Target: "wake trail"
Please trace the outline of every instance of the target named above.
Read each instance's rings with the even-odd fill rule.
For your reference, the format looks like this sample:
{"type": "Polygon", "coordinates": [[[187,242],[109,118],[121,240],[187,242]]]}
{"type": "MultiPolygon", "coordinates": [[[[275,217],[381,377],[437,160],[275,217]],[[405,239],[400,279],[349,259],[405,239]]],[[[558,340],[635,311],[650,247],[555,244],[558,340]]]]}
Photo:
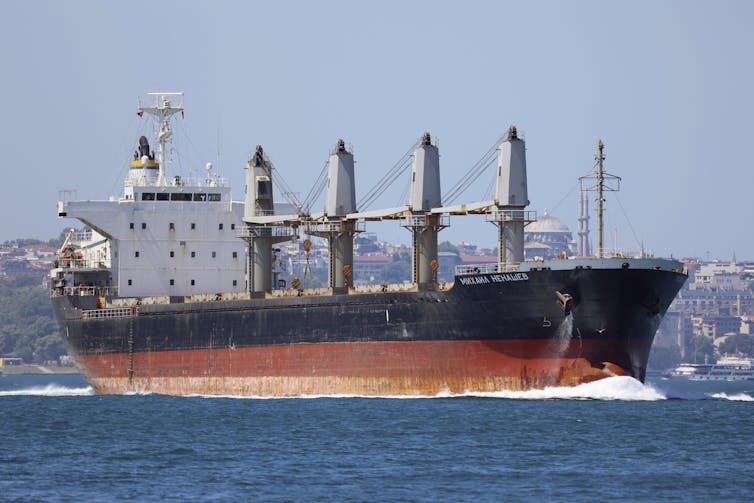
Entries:
{"type": "Polygon", "coordinates": [[[514,400],[592,400],[615,401],[651,401],[674,400],[705,400],[754,401],[754,397],[743,393],[731,395],[720,393],[713,394],[697,393],[678,394],[658,389],[650,384],[643,384],[630,376],[615,376],[571,387],[550,387],[520,391],[510,391],[506,390],[487,392],[468,391],[461,393],[453,393],[447,390],[434,395],[382,395],[330,394],[302,395],[279,397],[227,395],[205,395],[201,394],[189,395],[184,398],[266,400],[315,399],[399,399],[403,400],[422,399],[446,399],[479,398],[514,400]]]}
{"type": "Polygon", "coordinates": [[[0,396],[48,396],[52,397],[69,396],[91,396],[95,394],[94,390],[90,387],[76,388],[71,388],[52,384],[41,387],[34,387],[15,390],[6,390],[0,391],[0,396]]]}
{"type": "MultiPolygon", "coordinates": [[[[446,390],[434,395],[369,395],[347,394],[321,394],[271,397],[267,396],[217,395],[194,394],[176,398],[264,400],[319,399],[396,399],[404,400],[427,399],[451,399],[474,398],[541,401],[550,400],[583,400],[628,401],[695,400],[717,400],[739,402],[754,402],[754,397],[746,393],[708,393],[680,392],[658,389],[650,384],[643,384],[634,378],[626,376],[615,376],[571,387],[549,387],[519,391],[506,390],[486,392],[470,391],[455,393],[446,390]]],[[[91,387],[72,388],[52,384],[42,387],[33,387],[16,390],[0,390],[0,396],[39,396],[43,397],[92,396],[96,394],[91,387]]],[[[128,392],[120,396],[164,396],[156,393],[145,392],[128,392]]]]}

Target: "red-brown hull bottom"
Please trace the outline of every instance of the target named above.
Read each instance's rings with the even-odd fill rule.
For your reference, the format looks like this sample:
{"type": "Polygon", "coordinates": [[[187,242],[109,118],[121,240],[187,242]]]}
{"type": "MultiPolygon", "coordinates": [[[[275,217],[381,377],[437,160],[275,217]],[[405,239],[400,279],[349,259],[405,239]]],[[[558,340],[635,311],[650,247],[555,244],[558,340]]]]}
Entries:
{"type": "Polygon", "coordinates": [[[611,355],[611,341],[573,341],[567,349],[553,347],[553,340],[497,340],[493,341],[432,341],[302,344],[256,347],[134,353],[132,358],[127,354],[82,355],[78,359],[90,383],[98,393],[152,392],[171,395],[205,394],[210,395],[268,396],[334,395],[390,396],[401,395],[436,395],[442,393],[487,392],[505,390],[521,390],[551,386],[571,386],[623,373],[624,357],[616,351],[612,360],[598,362],[589,360],[589,354],[611,355]]]}

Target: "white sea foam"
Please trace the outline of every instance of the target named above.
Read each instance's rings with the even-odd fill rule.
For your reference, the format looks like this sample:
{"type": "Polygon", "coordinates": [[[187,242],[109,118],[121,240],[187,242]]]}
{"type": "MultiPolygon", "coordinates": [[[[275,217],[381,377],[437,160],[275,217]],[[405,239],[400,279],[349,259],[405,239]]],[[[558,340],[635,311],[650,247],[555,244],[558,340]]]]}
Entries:
{"type": "Polygon", "coordinates": [[[376,396],[341,394],[331,394],[303,395],[284,397],[270,397],[227,395],[189,395],[189,397],[210,398],[255,399],[302,399],[341,398],[415,399],[479,397],[527,400],[580,399],[609,400],[633,400],[646,401],[663,400],[667,397],[649,385],[645,385],[630,377],[619,376],[606,378],[601,380],[572,387],[551,387],[522,391],[469,392],[459,393],[453,393],[448,390],[444,390],[435,395],[388,395],[376,396]]]}
{"type": "Polygon", "coordinates": [[[0,391],[0,396],[50,396],[54,397],[65,396],[88,396],[96,394],[95,393],[92,387],[72,388],[52,384],[41,387],[34,387],[17,390],[8,390],[0,391]]]}
{"type": "MultiPolygon", "coordinates": [[[[626,376],[615,376],[571,387],[547,387],[543,389],[534,389],[523,391],[510,391],[506,390],[490,392],[469,391],[461,393],[453,393],[446,389],[434,395],[371,395],[345,394],[317,394],[286,396],[266,396],[189,394],[185,398],[257,400],[324,399],[399,399],[403,400],[426,399],[486,398],[516,400],[605,400],[628,401],[658,401],[671,399],[690,400],[711,400],[754,401],[754,397],[747,394],[706,393],[677,392],[673,390],[657,388],[651,384],[643,384],[634,378],[626,376]]],[[[129,392],[124,395],[149,395],[149,392],[129,392]]],[[[89,391],[85,394],[93,394],[92,388],[85,388],[77,391],[89,391]]],[[[17,394],[32,394],[27,392],[10,392],[17,394]]]]}
{"type": "Polygon", "coordinates": [[[653,401],[673,399],[688,400],[705,400],[754,401],[754,397],[746,393],[730,394],[726,393],[682,392],[656,387],[649,383],[643,384],[634,378],[626,376],[615,376],[571,387],[549,387],[524,391],[505,391],[484,393],[469,392],[462,395],[467,396],[526,400],[607,400],[632,401],[653,401]]]}
{"type": "Polygon", "coordinates": [[[664,380],[655,382],[660,392],[666,395],[668,399],[687,400],[714,400],[743,401],[745,402],[754,401],[753,390],[751,388],[747,390],[741,390],[738,382],[729,383],[727,382],[711,382],[707,381],[701,382],[675,381],[662,379],[664,380]],[[728,386],[733,385],[733,390],[728,386]]]}
{"type": "Polygon", "coordinates": [[[453,395],[449,393],[442,393],[434,396],[430,395],[370,395],[348,394],[312,394],[284,396],[267,396],[245,395],[218,395],[196,394],[184,395],[188,398],[204,398],[215,399],[219,398],[230,399],[274,400],[301,399],[350,399],[354,398],[367,399],[418,399],[441,398],[448,398],[462,395],[453,395]]]}
{"type": "Polygon", "coordinates": [[[735,401],[754,402],[754,397],[751,396],[745,393],[739,393],[730,395],[725,393],[716,393],[708,396],[714,398],[726,400],[735,401]]]}
{"type": "Polygon", "coordinates": [[[612,400],[635,401],[650,401],[665,400],[666,396],[650,385],[643,384],[634,378],[626,376],[615,376],[571,387],[547,387],[543,389],[535,389],[523,391],[510,391],[488,392],[482,393],[470,392],[463,395],[470,396],[524,400],[612,400]]]}

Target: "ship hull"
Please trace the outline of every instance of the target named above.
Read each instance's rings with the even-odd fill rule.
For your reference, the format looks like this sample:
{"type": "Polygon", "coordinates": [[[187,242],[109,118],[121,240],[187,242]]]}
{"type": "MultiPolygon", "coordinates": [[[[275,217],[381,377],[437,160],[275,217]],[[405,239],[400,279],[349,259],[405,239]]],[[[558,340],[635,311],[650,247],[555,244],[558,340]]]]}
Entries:
{"type": "Polygon", "coordinates": [[[453,288],[446,291],[363,294],[143,305],[130,316],[88,319],[82,313],[94,309],[92,297],[53,297],[54,306],[72,351],[92,386],[100,393],[151,392],[180,395],[195,394],[262,396],[340,395],[386,396],[498,391],[574,385],[621,373],[643,380],[653,336],[667,308],[687,277],[668,266],[665,270],[632,268],[535,270],[506,275],[482,274],[457,277],[453,288]],[[570,295],[574,303],[564,310],[555,292],[570,295]]]}
{"type": "Polygon", "coordinates": [[[207,395],[274,396],[341,395],[377,396],[458,394],[470,391],[485,392],[575,385],[624,372],[618,366],[593,365],[592,359],[597,355],[620,360],[613,341],[590,341],[586,345],[572,344],[559,358],[551,358],[550,341],[431,341],[307,344],[244,348],[230,348],[136,353],[131,363],[128,354],[88,355],[78,359],[97,393],[150,392],[174,395],[202,394],[207,395]]]}

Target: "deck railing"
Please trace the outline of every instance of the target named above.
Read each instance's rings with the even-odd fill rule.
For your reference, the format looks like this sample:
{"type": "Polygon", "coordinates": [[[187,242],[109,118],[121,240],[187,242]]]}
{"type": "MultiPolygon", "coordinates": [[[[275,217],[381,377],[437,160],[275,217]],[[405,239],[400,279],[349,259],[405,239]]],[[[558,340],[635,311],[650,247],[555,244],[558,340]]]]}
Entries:
{"type": "Polygon", "coordinates": [[[82,320],[100,319],[119,318],[137,316],[137,308],[111,308],[109,309],[104,309],[86,310],[82,311],[82,320]]]}
{"type": "Polygon", "coordinates": [[[461,275],[487,274],[494,273],[513,272],[518,270],[519,263],[483,263],[481,264],[467,264],[457,265],[455,268],[455,275],[461,275]]]}
{"type": "Polygon", "coordinates": [[[117,287],[89,286],[67,286],[60,288],[53,288],[52,291],[53,296],[117,296],[117,287]]]}

